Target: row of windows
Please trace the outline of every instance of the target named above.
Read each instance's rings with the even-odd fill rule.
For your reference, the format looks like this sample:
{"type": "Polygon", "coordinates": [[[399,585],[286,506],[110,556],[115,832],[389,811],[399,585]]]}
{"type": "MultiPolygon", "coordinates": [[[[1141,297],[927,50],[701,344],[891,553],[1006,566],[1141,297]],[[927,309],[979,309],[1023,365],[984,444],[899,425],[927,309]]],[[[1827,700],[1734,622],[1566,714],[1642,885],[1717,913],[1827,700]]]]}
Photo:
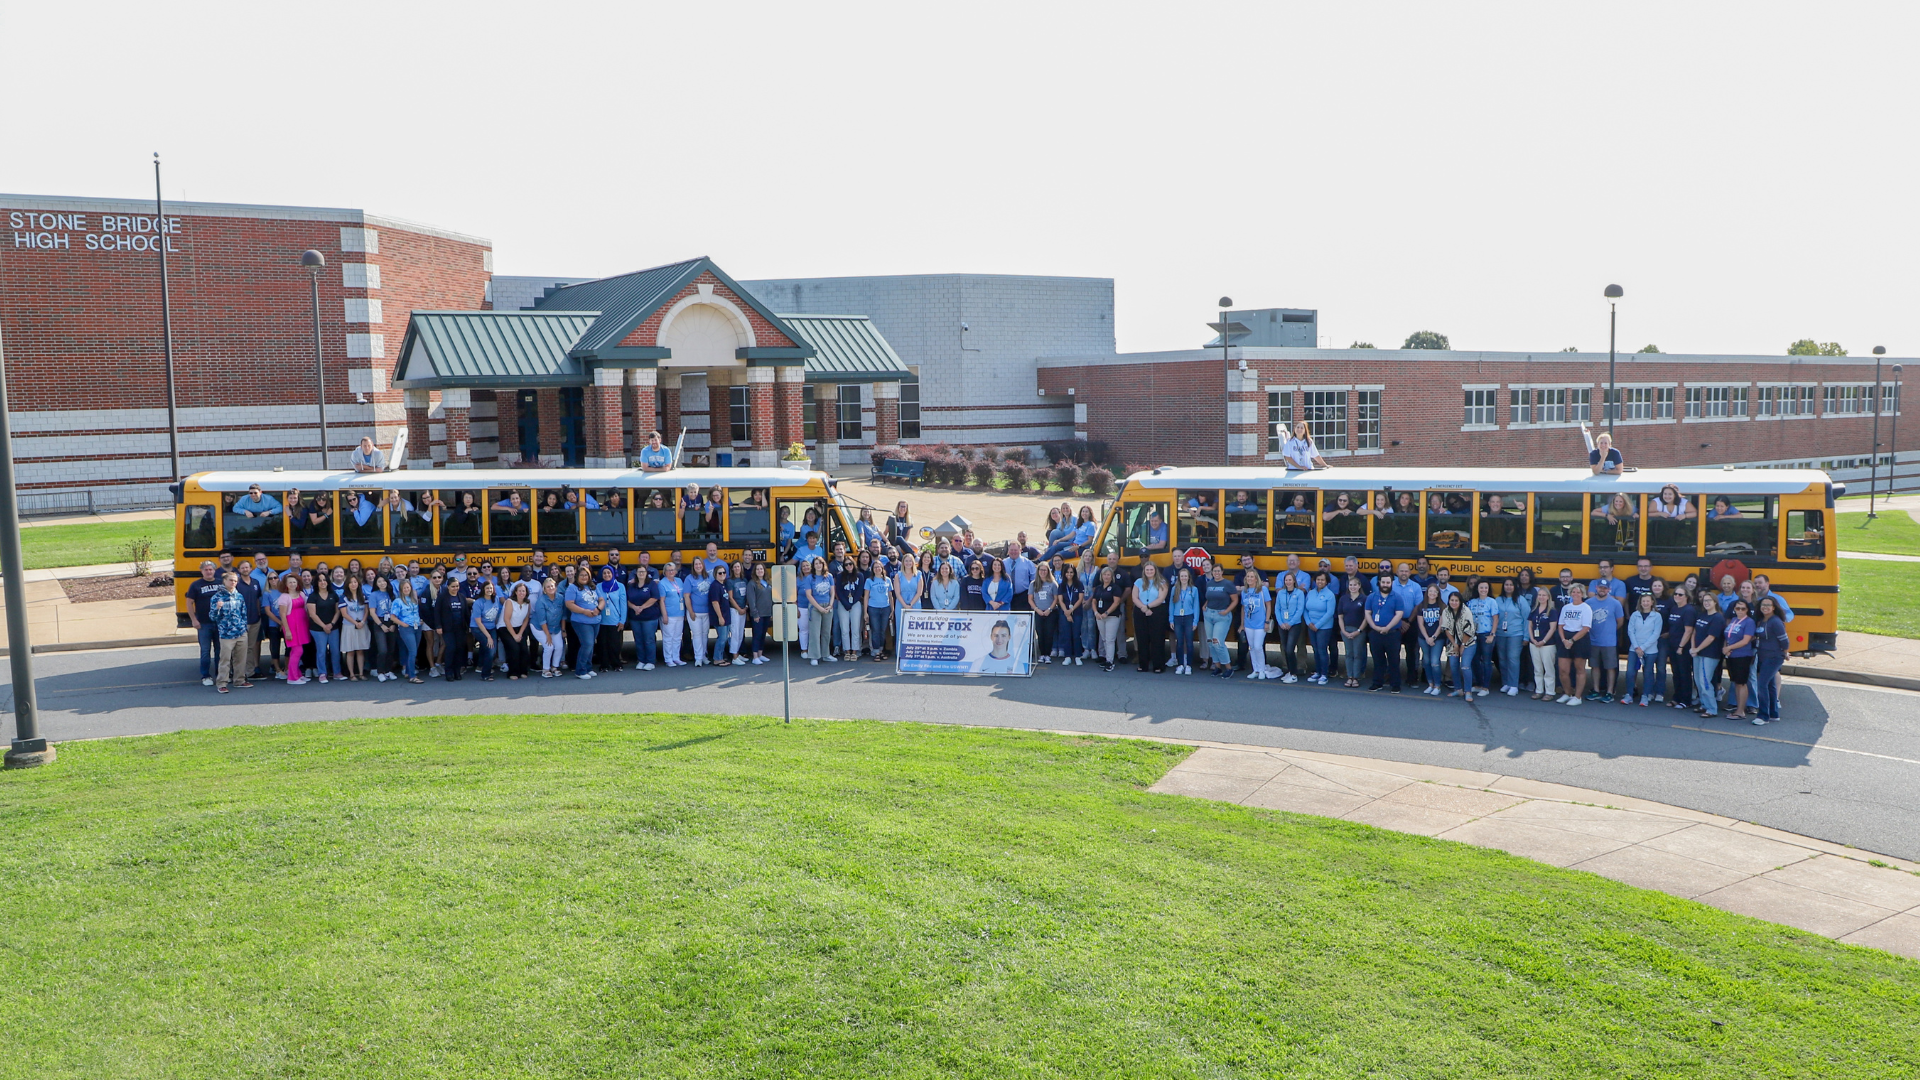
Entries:
{"type": "Polygon", "coordinates": [[[776,523],[796,520],[801,533],[825,517],[832,539],[843,535],[829,502],[816,496],[780,499],[777,512],[767,488],[710,489],[695,497],[674,489],[579,489],[570,491],[494,488],[306,494],[296,490],[222,495],[216,524],[215,506],[187,506],[186,548],[202,550],[220,546],[236,550],[259,547],[418,546],[535,543],[556,545],[636,542],[644,545],[769,543],[776,523]]]}
{"type": "MultiPolygon", "coordinates": [[[[834,389],[832,401],[835,416],[837,441],[856,444],[862,442],[862,393],[860,384],[839,384],[834,389]]],[[[899,438],[905,440],[921,438],[920,386],[916,376],[901,383],[898,414],[899,438]]],[[[734,445],[751,442],[750,419],[750,388],[745,386],[729,386],[729,438],[734,445]]],[[[808,386],[803,402],[803,438],[810,441],[818,440],[818,403],[824,387],[817,384],[808,386]]]]}
{"type": "MultiPolygon", "coordinates": [[[[1129,500],[1122,529],[1107,538],[1110,551],[1124,535],[1127,554],[1185,550],[1192,547],[1346,554],[1355,549],[1392,553],[1539,552],[1774,560],[1780,551],[1778,497],[1664,492],[1660,496],[1382,489],[1326,492],[1315,489],[1281,489],[1270,492],[1193,489],[1174,492],[1174,529],[1165,530],[1163,502],[1129,500]]],[[[1820,558],[1825,554],[1823,511],[1794,511],[1788,516],[1786,546],[1788,558],[1820,558]]]]}
{"type": "Polygon", "coordinates": [[[1267,395],[1267,433],[1268,453],[1279,453],[1286,439],[1291,435],[1298,407],[1297,419],[1307,422],[1309,436],[1322,454],[1377,450],[1381,448],[1381,390],[1314,390],[1310,391],[1270,391],[1267,395]],[[1350,439],[1348,416],[1350,403],[1354,421],[1350,439]]]}
{"type": "MultiPolygon", "coordinates": [[[[1778,386],[1753,387],[1747,384],[1686,386],[1682,399],[1686,419],[1705,419],[1800,416],[1815,416],[1816,391],[1820,391],[1823,415],[1869,415],[1877,411],[1898,412],[1898,385],[1882,386],[1882,398],[1876,398],[1874,385],[1778,386]]],[[[1532,424],[1586,423],[1594,420],[1592,387],[1520,387],[1507,389],[1510,423],[1519,425],[1532,424]]],[[[1618,420],[1674,420],[1677,390],[1673,387],[1628,387],[1619,389],[1610,410],[1618,420]]],[[[1492,388],[1463,389],[1463,425],[1470,427],[1496,427],[1500,390],[1492,388]]]]}

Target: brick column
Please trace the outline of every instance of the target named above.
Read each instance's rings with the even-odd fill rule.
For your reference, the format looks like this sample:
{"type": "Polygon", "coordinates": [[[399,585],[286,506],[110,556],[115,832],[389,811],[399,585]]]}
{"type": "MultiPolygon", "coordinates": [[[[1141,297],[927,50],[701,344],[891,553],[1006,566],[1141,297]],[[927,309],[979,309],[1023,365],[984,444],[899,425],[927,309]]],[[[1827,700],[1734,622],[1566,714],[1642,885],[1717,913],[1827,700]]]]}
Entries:
{"type": "Polygon", "coordinates": [[[804,442],[804,408],[803,395],[806,389],[804,364],[777,367],[777,378],[774,386],[773,405],[775,416],[775,442],[782,455],[791,444],[804,442]]]}
{"type": "MultiPolygon", "coordinates": [[[[1228,396],[1226,421],[1227,447],[1227,465],[1254,466],[1264,464],[1264,399],[1258,372],[1251,369],[1241,370],[1237,368],[1228,372],[1227,382],[1228,396]]],[[[1196,432],[1196,437],[1205,438],[1204,434],[1196,432]]]]}
{"type": "Polygon", "coordinates": [[[514,389],[497,389],[495,393],[498,454],[500,468],[515,468],[521,461],[519,426],[518,391],[514,389]]]}
{"type": "Polygon", "coordinates": [[[409,389],[404,391],[404,403],[408,440],[405,467],[409,469],[429,469],[433,467],[429,418],[432,407],[431,392],[424,389],[409,389]]]}
{"type": "Polygon", "coordinates": [[[822,471],[833,472],[839,468],[840,460],[838,437],[838,383],[816,383],[811,386],[816,412],[816,435],[814,451],[815,467],[822,471]]]}
{"type": "Polygon", "coordinates": [[[664,443],[670,447],[674,446],[682,430],[681,411],[681,398],[682,376],[676,373],[660,373],[658,377],[658,391],[660,403],[660,428],[664,443]]]}
{"type": "Polygon", "coordinates": [[[470,416],[471,396],[469,389],[445,389],[440,393],[445,429],[446,469],[473,469],[471,458],[470,416]]]}
{"type": "Polygon", "coordinates": [[[586,468],[621,468],[625,466],[622,432],[621,400],[625,374],[622,369],[597,367],[592,372],[593,384],[585,389],[584,398],[586,448],[584,462],[586,468]]]}
{"type": "Polygon", "coordinates": [[[780,454],[784,447],[777,442],[778,414],[775,405],[775,390],[778,369],[774,367],[760,366],[746,369],[749,392],[749,412],[752,447],[750,454],[751,464],[756,467],[777,467],[780,454]]]}
{"type": "Polygon", "coordinates": [[[898,444],[898,427],[900,386],[898,382],[877,382],[871,385],[875,408],[875,447],[892,447],[898,444]]]}
{"type": "Polygon", "coordinates": [[[671,446],[663,426],[658,419],[659,394],[657,389],[659,378],[657,368],[628,369],[626,376],[632,403],[632,446],[635,451],[646,445],[648,435],[651,431],[660,430],[667,445],[671,446]]]}
{"type": "Polygon", "coordinates": [[[562,430],[560,392],[554,389],[542,389],[536,393],[536,403],[539,420],[537,440],[539,444],[537,458],[542,467],[561,467],[564,463],[562,448],[562,430]]]}
{"type": "Polygon", "coordinates": [[[1069,389],[1070,399],[1074,401],[1073,408],[1074,434],[1075,440],[1083,442],[1090,440],[1089,431],[1088,404],[1073,397],[1073,390],[1069,389]]]}

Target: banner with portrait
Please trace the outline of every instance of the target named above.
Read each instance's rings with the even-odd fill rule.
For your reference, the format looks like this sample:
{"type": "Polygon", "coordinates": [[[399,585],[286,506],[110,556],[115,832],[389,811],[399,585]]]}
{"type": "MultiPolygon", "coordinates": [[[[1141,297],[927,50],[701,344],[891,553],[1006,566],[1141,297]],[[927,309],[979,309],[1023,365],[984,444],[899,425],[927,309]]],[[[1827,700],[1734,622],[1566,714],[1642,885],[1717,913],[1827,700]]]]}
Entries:
{"type": "Polygon", "coordinates": [[[934,611],[911,609],[903,612],[897,634],[896,670],[902,674],[1032,675],[1033,614],[1025,612],[957,611],[934,611]]]}

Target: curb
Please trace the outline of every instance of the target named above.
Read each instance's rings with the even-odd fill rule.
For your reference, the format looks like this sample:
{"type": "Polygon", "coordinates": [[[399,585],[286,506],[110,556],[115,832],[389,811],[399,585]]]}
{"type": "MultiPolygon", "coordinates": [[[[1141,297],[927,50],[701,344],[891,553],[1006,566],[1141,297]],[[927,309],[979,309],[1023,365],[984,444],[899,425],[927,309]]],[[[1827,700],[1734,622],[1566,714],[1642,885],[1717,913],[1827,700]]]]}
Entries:
{"type": "MultiPolygon", "coordinates": [[[[135,648],[190,643],[186,637],[176,636],[110,640],[106,641],[38,644],[32,647],[31,652],[35,654],[135,648]]],[[[10,656],[10,649],[0,646],[0,657],[10,656]]]]}
{"type": "Polygon", "coordinates": [[[1920,678],[1829,668],[1821,668],[1802,665],[1787,665],[1782,668],[1781,674],[1798,677],[1867,685],[1920,692],[1920,678]]]}

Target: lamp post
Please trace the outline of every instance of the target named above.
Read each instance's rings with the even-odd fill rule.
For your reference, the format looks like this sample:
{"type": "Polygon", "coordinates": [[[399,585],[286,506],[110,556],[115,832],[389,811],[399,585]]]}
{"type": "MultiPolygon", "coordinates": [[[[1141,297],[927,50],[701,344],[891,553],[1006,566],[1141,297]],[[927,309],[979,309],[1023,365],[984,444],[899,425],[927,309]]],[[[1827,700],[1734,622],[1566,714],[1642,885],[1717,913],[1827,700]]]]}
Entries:
{"type": "Polygon", "coordinates": [[[316,378],[319,430],[320,464],[321,471],[327,471],[329,448],[325,406],[324,365],[321,339],[318,288],[318,278],[325,265],[324,255],[318,251],[309,249],[301,254],[300,265],[309,270],[312,290],[312,319],[313,341],[316,366],[316,378]]]}
{"type": "Polygon", "coordinates": [[[37,703],[32,666],[22,552],[19,532],[10,426],[6,396],[4,345],[0,342],[0,575],[4,580],[6,618],[16,734],[4,756],[5,768],[33,767],[53,761],[55,748],[37,733],[37,703]]]}
{"type": "Polygon", "coordinates": [[[164,207],[161,186],[161,165],[159,153],[154,152],[156,196],[155,235],[159,261],[163,323],[163,339],[171,469],[171,482],[176,483],[180,480],[181,470],[178,446],[177,407],[173,354],[171,344],[170,302],[167,260],[168,236],[165,228],[164,207]]]}
{"type": "Polygon", "coordinates": [[[1890,369],[1895,383],[1893,394],[1893,409],[1891,421],[1890,448],[1889,488],[1890,499],[1897,491],[1897,423],[1901,393],[1902,365],[1896,364],[1890,369]]]}
{"type": "Polygon", "coordinates": [[[1884,346],[1873,346],[1872,353],[1875,357],[1875,392],[1873,400],[1872,444],[1870,450],[1870,495],[1869,520],[1877,518],[1875,502],[1877,487],[1877,468],[1879,441],[1878,434],[1879,418],[1882,406],[1882,383],[1881,368],[1886,350],[1884,346]]]}
{"type": "Polygon", "coordinates": [[[1604,291],[1604,296],[1609,300],[1610,314],[1609,353],[1609,385],[1606,404],[1607,433],[1611,439],[1614,433],[1615,414],[1618,410],[1616,370],[1617,322],[1617,300],[1623,296],[1623,288],[1616,284],[1609,284],[1604,291]]]}

